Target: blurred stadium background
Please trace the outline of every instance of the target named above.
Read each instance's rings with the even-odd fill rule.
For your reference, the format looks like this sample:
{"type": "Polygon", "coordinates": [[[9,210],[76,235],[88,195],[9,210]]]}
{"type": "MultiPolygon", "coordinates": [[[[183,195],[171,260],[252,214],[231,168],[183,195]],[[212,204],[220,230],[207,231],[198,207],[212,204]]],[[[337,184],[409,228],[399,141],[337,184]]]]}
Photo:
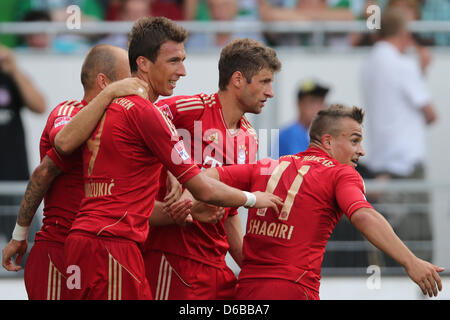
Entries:
{"type": "MultiPolygon", "coordinates": [[[[152,15],[165,15],[178,21],[192,34],[187,46],[186,77],[179,81],[174,94],[212,93],[217,91],[218,76],[217,65],[222,44],[215,36],[219,33],[253,37],[275,48],[283,64],[282,71],[275,76],[274,95],[259,116],[248,115],[250,120],[257,130],[260,141],[259,157],[274,156],[270,147],[272,139],[277,139],[277,129],[289,124],[297,115],[296,96],[299,85],[305,79],[316,79],[331,87],[326,103],[340,103],[363,107],[359,80],[361,64],[370,49],[370,44],[354,41],[372,33],[367,27],[364,10],[368,4],[386,5],[386,1],[326,1],[327,10],[344,10],[347,15],[338,22],[324,13],[324,19],[316,21],[271,18],[259,9],[257,0],[229,1],[189,1],[130,0],[148,6],[152,15]],[[234,5],[236,9],[227,16],[226,11],[234,5]],[[283,43],[278,39],[292,39],[283,43]]],[[[122,44],[135,16],[121,17],[118,10],[121,1],[2,1],[0,8],[0,43],[12,49],[17,64],[44,95],[48,106],[46,114],[36,115],[23,108],[22,114],[25,130],[30,172],[39,162],[39,139],[49,113],[54,106],[68,98],[81,99],[83,93],[79,75],[84,55],[92,45],[102,42],[122,44]],[[70,30],[66,22],[70,14],[65,11],[70,4],[79,5],[83,16],[79,29],[70,30]],[[32,3],[40,10],[48,5],[49,21],[22,22],[27,13],[33,8],[32,3]],[[31,45],[26,35],[46,35],[45,45],[31,45]],[[55,10],[51,3],[60,5],[55,10]]],[[[419,14],[410,25],[410,29],[421,36],[432,57],[426,77],[439,118],[437,123],[428,130],[427,180],[398,180],[382,183],[366,179],[367,193],[389,195],[389,201],[373,204],[377,209],[384,214],[411,250],[420,257],[446,268],[443,274],[444,290],[438,299],[450,299],[450,175],[448,139],[450,135],[450,94],[448,88],[448,76],[450,72],[450,0],[417,1],[419,14]],[[429,201],[424,202],[413,195],[422,192],[429,193],[429,201]]],[[[424,299],[417,286],[410,281],[401,267],[368,243],[344,217],[338,225],[328,245],[323,265],[321,292],[322,299],[424,299]],[[381,287],[377,289],[370,288],[366,281],[372,275],[366,270],[371,264],[381,267],[381,287]]],[[[8,205],[8,198],[24,195],[26,181],[0,181],[0,245],[2,249],[9,240],[18,210],[17,205],[8,205]]],[[[0,299],[27,299],[23,283],[23,272],[9,273],[0,268],[0,299]]],[[[39,229],[42,213],[41,206],[33,224],[32,232],[39,229]]],[[[294,10],[294,1],[286,1],[285,9],[294,10]]],[[[3,149],[0,157],[15,157],[3,149]]],[[[240,269],[228,258],[231,267],[238,273],[240,269]]],[[[369,155],[370,151],[366,135],[364,145],[369,155]]],[[[246,216],[244,209],[241,215],[244,228],[246,216]]],[[[29,236],[29,249],[33,243],[33,237],[29,236]]]]}

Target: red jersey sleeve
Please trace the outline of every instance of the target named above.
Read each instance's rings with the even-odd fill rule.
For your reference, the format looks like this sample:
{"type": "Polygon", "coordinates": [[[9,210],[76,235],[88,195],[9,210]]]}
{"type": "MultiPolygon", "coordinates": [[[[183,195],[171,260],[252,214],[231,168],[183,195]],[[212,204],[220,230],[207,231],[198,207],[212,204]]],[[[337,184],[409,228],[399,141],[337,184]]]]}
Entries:
{"type": "Polygon", "coordinates": [[[343,167],[337,174],[336,187],[336,198],[338,205],[344,214],[350,219],[352,214],[358,209],[366,207],[369,208],[373,208],[367,200],[366,200],[364,183],[361,177],[358,172],[349,166],[347,167],[343,167]]]}
{"type": "Polygon", "coordinates": [[[220,181],[228,185],[241,190],[247,191],[251,189],[251,181],[252,173],[254,169],[255,164],[243,164],[239,165],[231,165],[223,167],[216,167],[219,173],[220,181]]]}
{"type": "Polygon", "coordinates": [[[184,183],[199,173],[201,171],[189,155],[184,146],[183,141],[179,139],[176,129],[170,119],[163,114],[157,107],[150,103],[148,105],[131,108],[128,111],[134,122],[140,135],[154,156],[178,179],[180,183],[184,183]]]}
{"type": "Polygon", "coordinates": [[[48,123],[46,128],[48,135],[49,142],[52,148],[48,150],[46,154],[62,171],[67,173],[72,168],[76,161],[75,157],[71,155],[65,156],[59,154],[54,147],[54,141],[56,136],[73,117],[82,109],[83,103],[73,100],[64,103],[54,109],[49,117],[48,123]]]}
{"type": "Polygon", "coordinates": [[[73,101],[67,104],[67,102],[55,108],[50,117],[49,122],[50,120],[49,127],[49,137],[51,145],[54,146],[54,140],[58,132],[62,130],[67,123],[80,111],[83,104],[77,101],[73,101]]]}
{"type": "Polygon", "coordinates": [[[46,154],[64,173],[68,173],[72,168],[75,163],[74,158],[69,156],[67,157],[62,156],[55,150],[54,146],[53,148],[49,149],[47,153],[46,154]]]}

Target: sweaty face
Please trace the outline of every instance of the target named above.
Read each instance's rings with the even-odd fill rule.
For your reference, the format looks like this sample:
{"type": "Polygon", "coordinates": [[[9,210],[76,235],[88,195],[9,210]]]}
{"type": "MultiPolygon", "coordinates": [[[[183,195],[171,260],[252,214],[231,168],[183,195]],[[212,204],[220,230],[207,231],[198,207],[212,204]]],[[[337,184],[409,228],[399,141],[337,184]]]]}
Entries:
{"type": "Polygon", "coordinates": [[[186,75],[186,71],[183,63],[186,57],[183,43],[179,43],[172,41],[166,41],[161,47],[157,58],[155,62],[150,62],[151,70],[148,76],[149,84],[155,96],[153,101],[156,100],[157,96],[168,96],[172,95],[177,82],[181,77],[186,75]]]}
{"type": "Polygon", "coordinates": [[[342,129],[337,135],[331,139],[331,156],[338,160],[342,164],[346,164],[350,165],[355,168],[360,157],[365,155],[365,153],[361,143],[362,141],[362,132],[361,125],[356,121],[350,118],[344,118],[339,120],[339,124],[342,129]]]}
{"type": "Polygon", "coordinates": [[[244,112],[248,112],[258,114],[261,112],[264,105],[266,101],[274,96],[272,85],[273,79],[273,72],[268,69],[263,69],[251,78],[250,84],[245,81],[240,95],[240,101],[244,108],[244,112]]]}

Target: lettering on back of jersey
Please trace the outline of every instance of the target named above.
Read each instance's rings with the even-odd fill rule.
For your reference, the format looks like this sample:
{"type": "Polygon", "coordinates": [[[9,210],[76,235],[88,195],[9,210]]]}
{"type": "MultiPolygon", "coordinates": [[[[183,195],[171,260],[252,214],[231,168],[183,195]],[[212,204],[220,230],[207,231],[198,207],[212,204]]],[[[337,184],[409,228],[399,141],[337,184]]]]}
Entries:
{"type": "Polygon", "coordinates": [[[128,110],[134,106],[135,105],[134,102],[131,101],[125,98],[116,98],[111,102],[117,104],[123,107],[127,110],[128,110]]]}

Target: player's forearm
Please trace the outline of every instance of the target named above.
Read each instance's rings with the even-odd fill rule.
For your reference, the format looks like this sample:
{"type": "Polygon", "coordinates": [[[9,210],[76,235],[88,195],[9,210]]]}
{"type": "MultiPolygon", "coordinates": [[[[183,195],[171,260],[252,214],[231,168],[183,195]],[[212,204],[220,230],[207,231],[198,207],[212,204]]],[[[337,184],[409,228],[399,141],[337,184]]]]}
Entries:
{"type": "Polygon", "coordinates": [[[102,116],[106,108],[110,103],[114,97],[111,92],[105,89],[95,97],[90,103],[74,116],[68,124],[56,135],[54,143],[58,152],[65,155],[70,154],[82,145],[90,136],[96,127],[102,116]]]}
{"type": "Polygon", "coordinates": [[[406,268],[414,260],[415,256],[406,246],[396,234],[390,225],[383,216],[374,210],[369,208],[360,208],[351,216],[351,221],[356,228],[375,246],[395,260],[400,264],[406,268]]]}
{"type": "Polygon", "coordinates": [[[237,207],[242,206],[246,203],[247,199],[246,195],[241,190],[230,187],[213,178],[211,178],[203,172],[187,181],[185,185],[190,192],[191,192],[195,199],[221,207],[237,207]]]}
{"type": "Polygon", "coordinates": [[[173,219],[169,216],[171,215],[166,214],[163,210],[164,203],[163,203],[159,201],[155,201],[155,205],[151,215],[149,219],[149,222],[150,226],[163,226],[173,224],[175,223],[173,219]]]}
{"type": "Polygon", "coordinates": [[[54,180],[61,172],[54,162],[46,156],[38,167],[34,170],[32,174],[21,203],[17,219],[17,223],[21,226],[30,226],[34,216],[45,194],[54,180]]]}

